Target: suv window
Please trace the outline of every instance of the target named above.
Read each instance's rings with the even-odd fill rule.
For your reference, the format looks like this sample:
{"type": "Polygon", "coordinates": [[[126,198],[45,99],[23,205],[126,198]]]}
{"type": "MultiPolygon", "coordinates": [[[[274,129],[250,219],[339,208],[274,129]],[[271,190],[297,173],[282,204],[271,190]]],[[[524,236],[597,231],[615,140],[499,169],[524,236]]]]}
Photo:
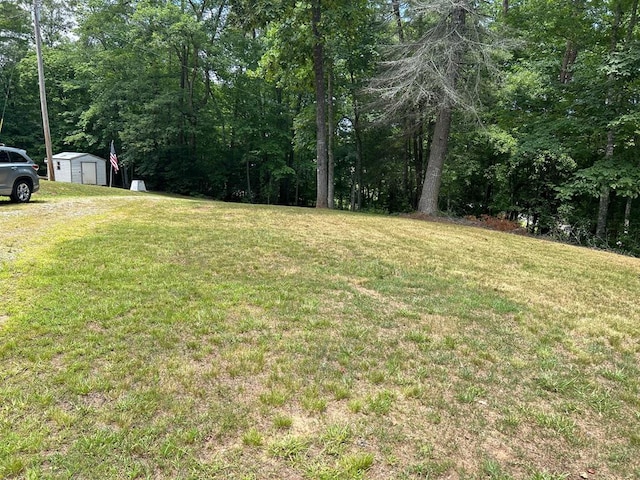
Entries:
{"type": "Polygon", "coordinates": [[[3,150],[0,150],[0,163],[25,163],[28,161],[20,153],[3,150]]]}

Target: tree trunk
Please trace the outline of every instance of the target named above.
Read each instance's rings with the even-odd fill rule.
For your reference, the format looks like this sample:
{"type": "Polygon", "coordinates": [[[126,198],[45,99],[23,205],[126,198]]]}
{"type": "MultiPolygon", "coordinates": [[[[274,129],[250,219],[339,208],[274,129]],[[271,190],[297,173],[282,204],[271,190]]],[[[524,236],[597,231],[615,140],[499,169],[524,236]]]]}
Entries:
{"type": "Polygon", "coordinates": [[[178,57],[181,65],[180,82],[180,96],[179,100],[180,118],[180,129],[178,135],[178,142],[181,146],[186,144],[186,138],[185,103],[186,96],[188,69],[187,65],[188,61],[188,53],[186,45],[181,45],[178,57]]]}
{"type": "MultiPolygon", "coordinates": [[[[596,232],[596,237],[605,240],[608,211],[610,200],[610,186],[606,184],[601,186],[596,232]]],[[[607,136],[607,145],[605,153],[605,159],[610,161],[613,156],[614,150],[614,133],[613,129],[609,129],[607,136]]]]}
{"type": "Polygon", "coordinates": [[[410,156],[410,146],[408,137],[405,127],[404,150],[404,154],[402,184],[402,189],[404,197],[410,202],[412,202],[412,206],[416,206],[413,203],[413,196],[411,192],[412,190],[410,183],[410,172],[409,168],[410,156]]]}
{"type": "MultiPolygon", "coordinates": [[[[444,97],[438,111],[434,128],[433,138],[430,146],[429,157],[421,196],[418,207],[419,211],[428,215],[435,215],[438,211],[438,200],[441,182],[442,171],[447,151],[453,112],[452,102],[445,92],[444,97]]],[[[463,52],[464,44],[454,44],[452,48],[452,55],[446,67],[447,82],[449,87],[455,91],[463,52]]],[[[456,8],[452,13],[450,31],[459,35],[464,30],[466,15],[466,11],[462,8],[456,8]]]]}
{"type": "Polygon", "coordinates": [[[392,0],[392,5],[398,33],[398,36],[400,43],[404,43],[404,34],[402,21],[400,9],[400,4],[399,0],[392,0]]]}
{"type": "Polygon", "coordinates": [[[419,148],[418,140],[419,134],[415,131],[411,131],[411,144],[413,155],[413,160],[416,177],[416,185],[415,194],[418,199],[418,191],[422,189],[424,177],[424,156],[420,153],[424,151],[419,148]]]}
{"type": "MultiPolygon", "coordinates": [[[[425,169],[425,153],[424,144],[425,132],[423,116],[422,112],[420,112],[417,129],[415,147],[416,145],[416,152],[415,150],[417,168],[419,172],[419,178],[422,180],[425,169]]],[[[420,189],[422,186],[420,184],[420,189]]]]}
{"type": "Polygon", "coordinates": [[[608,185],[601,186],[599,201],[599,207],[598,211],[596,233],[595,232],[596,237],[602,240],[606,240],[606,226],[607,222],[608,210],[610,198],[610,189],[608,185]]]}
{"type": "MultiPolygon", "coordinates": [[[[605,240],[610,194],[610,187],[606,184],[601,186],[596,231],[596,237],[605,240]]],[[[622,14],[621,6],[618,2],[616,9],[610,45],[610,52],[614,52],[617,47],[622,14]]],[[[615,145],[614,140],[615,133],[613,127],[610,127],[607,133],[607,143],[605,151],[605,161],[610,161],[613,157],[615,145]]],[[[614,84],[615,77],[611,73],[608,80],[609,84],[609,90],[606,102],[607,108],[612,111],[616,110],[614,84]]]]}
{"type": "Polygon", "coordinates": [[[123,188],[127,190],[130,188],[130,184],[129,179],[128,170],[126,166],[124,166],[123,171],[123,188]]]}
{"type": "Polygon", "coordinates": [[[624,216],[624,234],[627,235],[629,234],[630,222],[631,211],[632,203],[633,200],[632,197],[627,197],[624,216]]]}
{"type": "Polygon", "coordinates": [[[333,69],[329,67],[328,80],[328,89],[327,87],[328,101],[327,105],[328,113],[328,121],[327,142],[328,154],[327,158],[328,162],[328,185],[327,190],[328,204],[328,208],[332,209],[335,205],[335,192],[334,169],[335,160],[334,155],[334,130],[335,132],[334,117],[333,88],[334,83],[333,78],[333,69]]]}
{"type": "Polygon", "coordinates": [[[633,40],[633,32],[637,24],[638,20],[638,0],[634,0],[631,9],[631,17],[629,23],[627,27],[626,42],[628,46],[633,40]]]}
{"type": "Polygon", "coordinates": [[[425,178],[419,203],[418,210],[423,213],[429,215],[435,215],[438,211],[438,199],[441,182],[442,169],[447,151],[450,130],[452,118],[452,109],[447,101],[440,109],[437,116],[434,131],[425,178]]]}
{"type": "Polygon", "coordinates": [[[299,199],[300,191],[299,193],[300,187],[300,178],[298,170],[296,170],[295,189],[295,201],[294,205],[297,206],[301,205],[300,204],[299,199]]]}
{"type": "Polygon", "coordinates": [[[250,158],[247,154],[246,161],[246,176],[247,190],[248,198],[250,203],[253,203],[252,198],[251,184],[250,175],[250,158]]]}
{"type": "Polygon", "coordinates": [[[560,77],[560,82],[563,84],[567,84],[571,81],[573,73],[572,69],[574,64],[577,57],[577,48],[571,40],[567,40],[565,51],[561,68],[560,77]]]}
{"type": "MultiPolygon", "coordinates": [[[[409,181],[409,165],[411,154],[411,141],[410,124],[405,118],[403,122],[404,144],[404,161],[402,183],[402,188],[404,197],[413,203],[413,193],[409,193],[413,190],[410,186],[409,181]]],[[[399,0],[392,0],[393,13],[396,23],[397,32],[399,41],[402,45],[405,41],[404,30],[403,26],[399,0]]]]}
{"type": "Polygon", "coordinates": [[[352,202],[351,209],[353,210],[362,208],[362,191],[363,187],[362,178],[362,143],[360,119],[360,114],[359,101],[357,95],[357,90],[355,78],[355,74],[352,70],[350,73],[352,102],[353,104],[353,124],[356,152],[356,158],[355,171],[352,180],[352,185],[357,188],[352,196],[352,202]]]}
{"type": "Polygon", "coordinates": [[[356,209],[356,184],[355,177],[352,182],[350,198],[350,211],[355,211],[356,209]]]}
{"type": "Polygon", "coordinates": [[[321,7],[320,0],[314,0],[312,4],[312,28],[314,40],[313,54],[315,85],[316,107],[316,120],[317,140],[316,144],[317,156],[317,187],[316,208],[328,208],[328,173],[326,111],[325,76],[324,73],[324,56],[323,39],[319,29],[321,18],[321,7]]]}
{"type": "Polygon", "coordinates": [[[354,129],[356,148],[355,184],[357,186],[356,195],[356,204],[359,211],[362,207],[362,194],[363,190],[362,171],[363,170],[362,163],[362,143],[360,127],[360,115],[358,102],[354,98],[354,129]]]}

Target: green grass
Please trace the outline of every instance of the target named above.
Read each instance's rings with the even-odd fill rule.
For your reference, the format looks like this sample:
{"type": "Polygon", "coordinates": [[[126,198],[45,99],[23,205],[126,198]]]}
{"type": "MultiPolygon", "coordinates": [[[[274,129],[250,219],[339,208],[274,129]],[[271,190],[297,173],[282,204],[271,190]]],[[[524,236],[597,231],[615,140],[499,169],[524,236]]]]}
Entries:
{"type": "Polygon", "coordinates": [[[640,313],[640,260],[451,224],[329,211],[231,204],[127,192],[122,190],[44,182],[30,205],[0,204],[0,478],[389,479],[457,478],[550,479],[574,478],[591,468],[599,478],[640,479],[640,313]]]}

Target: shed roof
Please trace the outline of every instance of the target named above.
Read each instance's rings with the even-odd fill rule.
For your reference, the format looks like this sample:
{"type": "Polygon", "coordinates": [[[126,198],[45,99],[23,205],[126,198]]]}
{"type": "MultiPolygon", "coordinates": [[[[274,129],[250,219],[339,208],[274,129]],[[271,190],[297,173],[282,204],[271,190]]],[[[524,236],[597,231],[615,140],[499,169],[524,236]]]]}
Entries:
{"type": "Polygon", "coordinates": [[[52,158],[58,160],[72,160],[83,157],[89,157],[106,162],[106,160],[102,158],[88,153],[72,152],[64,152],[53,155],[52,158]]]}

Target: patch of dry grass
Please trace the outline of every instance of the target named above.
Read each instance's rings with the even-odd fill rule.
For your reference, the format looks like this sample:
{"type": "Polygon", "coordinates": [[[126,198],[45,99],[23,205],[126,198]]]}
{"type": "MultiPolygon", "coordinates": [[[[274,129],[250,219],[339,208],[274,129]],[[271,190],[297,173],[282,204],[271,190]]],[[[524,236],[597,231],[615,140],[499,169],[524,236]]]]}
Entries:
{"type": "Polygon", "coordinates": [[[405,219],[277,207],[237,205],[144,195],[78,198],[82,190],[56,195],[55,185],[44,184],[41,204],[0,206],[0,246],[5,248],[24,235],[31,239],[0,265],[0,283],[3,293],[0,314],[0,438],[0,477],[51,478],[347,478],[572,479],[585,472],[591,478],[640,478],[640,440],[634,427],[640,420],[640,325],[636,299],[640,298],[640,264],[639,260],[475,228],[405,219]]]}

